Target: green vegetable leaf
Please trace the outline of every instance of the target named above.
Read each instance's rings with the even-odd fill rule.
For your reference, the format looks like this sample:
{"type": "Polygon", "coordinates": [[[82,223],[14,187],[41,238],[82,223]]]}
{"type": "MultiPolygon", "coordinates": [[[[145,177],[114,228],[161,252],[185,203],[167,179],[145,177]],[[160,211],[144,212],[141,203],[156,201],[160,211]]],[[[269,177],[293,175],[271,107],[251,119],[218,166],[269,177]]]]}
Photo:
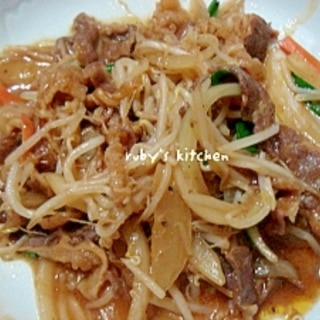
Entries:
{"type": "Polygon", "coordinates": [[[36,259],[40,257],[39,256],[36,252],[30,251],[26,251],[22,253],[27,257],[32,259],[36,259]]]}
{"type": "Polygon", "coordinates": [[[300,88],[309,89],[315,89],[312,85],[303,79],[296,75],[297,74],[292,73],[292,77],[295,84],[296,85],[300,88]]]}
{"type": "Polygon", "coordinates": [[[110,63],[106,64],[106,68],[105,66],[107,72],[110,73],[111,73],[114,67],[115,63],[110,63]]]}
{"type": "MultiPolygon", "coordinates": [[[[235,125],[236,134],[236,138],[239,139],[246,137],[251,135],[253,131],[253,124],[249,122],[242,121],[238,121],[235,125]]],[[[257,146],[253,145],[246,148],[246,150],[250,152],[251,153],[256,153],[258,150],[257,146]]]]}
{"type": "Polygon", "coordinates": [[[220,3],[220,2],[216,0],[212,0],[208,7],[208,10],[210,17],[216,17],[217,15],[220,3]]]}
{"type": "Polygon", "coordinates": [[[236,131],[236,135],[237,139],[240,139],[248,136],[252,134],[252,125],[250,123],[242,121],[238,121],[237,123],[236,121],[235,127],[236,131]]]}
{"type": "MultiPolygon", "coordinates": [[[[295,84],[296,85],[300,88],[313,90],[316,88],[313,86],[309,83],[295,74],[293,73],[292,72],[292,77],[295,84]]],[[[320,116],[320,101],[307,101],[305,104],[307,107],[309,109],[318,116],[320,116]]]]}
{"type": "Polygon", "coordinates": [[[308,101],[307,103],[306,101],[306,106],[313,112],[318,116],[320,116],[320,102],[316,101],[308,101]]]}
{"type": "Polygon", "coordinates": [[[209,165],[209,161],[205,159],[205,160],[202,161],[203,166],[208,166],[209,165]]]}
{"type": "Polygon", "coordinates": [[[226,77],[230,76],[230,72],[224,69],[219,69],[221,70],[218,70],[210,76],[211,84],[212,86],[216,85],[221,84],[226,77]]]}

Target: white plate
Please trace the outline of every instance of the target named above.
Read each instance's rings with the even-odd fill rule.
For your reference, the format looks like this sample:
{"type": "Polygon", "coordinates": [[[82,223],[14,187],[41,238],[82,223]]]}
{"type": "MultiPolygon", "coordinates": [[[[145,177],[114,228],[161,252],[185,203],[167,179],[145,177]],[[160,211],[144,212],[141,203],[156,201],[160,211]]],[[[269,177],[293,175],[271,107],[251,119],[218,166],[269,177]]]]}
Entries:
{"type": "MultiPolygon", "coordinates": [[[[28,44],[43,39],[50,39],[68,33],[72,20],[78,12],[86,12],[102,20],[106,20],[134,14],[145,17],[155,8],[155,0],[54,0],[0,0],[0,50],[7,45],[22,44],[28,44]]],[[[255,12],[263,16],[267,21],[271,22],[274,28],[294,32],[295,38],[318,57],[320,56],[320,42],[317,37],[320,25],[320,8],[311,7],[320,1],[318,0],[246,0],[246,8],[247,12],[255,12]],[[297,23],[304,18],[308,20],[303,23],[297,23]]],[[[32,273],[29,266],[22,262],[17,261],[8,263],[0,262],[0,320],[37,320],[38,316],[33,285],[32,273]]],[[[308,314],[304,320],[320,320],[320,302],[308,314]]],[[[188,6],[189,0],[182,0],[183,6],[188,6]]]]}

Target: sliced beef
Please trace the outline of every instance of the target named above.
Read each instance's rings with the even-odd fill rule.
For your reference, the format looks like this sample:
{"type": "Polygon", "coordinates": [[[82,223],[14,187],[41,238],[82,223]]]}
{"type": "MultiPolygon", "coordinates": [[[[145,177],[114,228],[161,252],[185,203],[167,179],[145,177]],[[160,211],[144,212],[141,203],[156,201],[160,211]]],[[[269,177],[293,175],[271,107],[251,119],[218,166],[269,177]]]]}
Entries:
{"type": "Polygon", "coordinates": [[[275,108],[267,92],[263,86],[249,75],[246,71],[236,66],[229,66],[225,68],[238,79],[241,89],[242,93],[241,114],[243,120],[248,121],[254,123],[254,132],[258,132],[263,130],[275,123],[275,108]]]}
{"type": "Polygon", "coordinates": [[[88,271],[100,265],[101,265],[101,256],[105,255],[104,251],[92,241],[96,235],[90,227],[84,227],[84,231],[78,231],[70,234],[64,233],[58,230],[48,235],[33,235],[29,237],[27,241],[21,249],[21,251],[31,251],[36,253],[41,257],[65,264],[69,264],[75,270],[88,271]]]}
{"type": "Polygon", "coordinates": [[[101,61],[96,61],[87,65],[83,70],[84,77],[87,82],[87,86],[90,88],[101,88],[105,91],[112,93],[116,92],[116,88],[113,82],[112,83],[112,78],[111,76],[106,70],[104,63],[101,61]]]}
{"type": "Polygon", "coordinates": [[[260,279],[256,279],[256,284],[258,299],[258,304],[260,305],[273,293],[282,285],[283,281],[283,280],[279,278],[275,278],[267,277],[266,279],[262,278],[260,279]]]}
{"type": "Polygon", "coordinates": [[[250,55],[254,58],[256,58],[263,62],[266,56],[269,44],[271,40],[275,38],[277,34],[265,20],[259,16],[255,14],[248,15],[249,19],[249,27],[248,34],[244,40],[244,44],[245,48],[250,55]]]}
{"type": "Polygon", "coordinates": [[[34,248],[43,246],[47,246],[56,245],[61,239],[61,235],[60,231],[58,232],[54,232],[49,235],[41,234],[35,234],[29,237],[26,243],[26,245],[34,248]]]}
{"type": "Polygon", "coordinates": [[[294,190],[285,191],[281,190],[279,195],[277,193],[277,203],[276,208],[272,211],[270,216],[271,218],[269,224],[268,233],[271,234],[284,235],[286,232],[286,219],[288,218],[292,221],[294,220],[299,210],[300,204],[301,195],[300,191],[294,190]]]}
{"type": "Polygon", "coordinates": [[[47,235],[43,234],[44,235],[34,235],[29,237],[27,244],[29,246],[35,247],[46,246],[50,246],[58,244],[63,236],[67,236],[69,243],[73,245],[77,245],[84,241],[89,241],[97,243],[98,239],[94,227],[90,226],[84,226],[80,228],[76,228],[74,225],[75,231],[68,231],[62,232],[58,229],[51,233],[47,235]]]}
{"type": "Polygon", "coordinates": [[[136,37],[137,27],[133,25],[128,25],[113,23],[106,25],[99,24],[98,21],[84,13],[81,13],[75,18],[72,29],[74,34],[70,37],[58,39],[55,48],[57,55],[61,57],[65,56],[66,54],[75,53],[80,64],[84,67],[93,62],[100,61],[104,63],[106,61],[115,61],[122,57],[131,57],[136,41],[136,37]]]}
{"type": "Polygon", "coordinates": [[[75,230],[72,234],[72,236],[70,242],[71,243],[74,245],[79,244],[83,241],[90,241],[96,243],[98,243],[99,239],[94,226],[85,226],[77,230],[75,230]]]}
{"type": "MultiPolygon", "coordinates": [[[[295,131],[295,130],[281,124],[279,133],[267,142],[266,148],[269,155],[275,159],[279,159],[284,162],[294,175],[316,190],[320,191],[320,151],[305,139],[304,136],[295,131]]],[[[307,219],[313,232],[320,237],[320,198],[308,192],[305,192],[301,195],[299,213],[305,216],[307,219]]]]}
{"type": "Polygon", "coordinates": [[[311,229],[314,235],[315,234],[319,239],[320,237],[320,201],[319,197],[317,197],[309,193],[306,193],[302,195],[302,196],[300,208],[300,214],[301,214],[306,218],[311,229]]]}
{"type": "Polygon", "coordinates": [[[281,125],[279,133],[269,141],[267,148],[269,154],[276,158],[281,159],[288,167],[292,171],[294,175],[315,189],[320,191],[320,151],[310,143],[308,143],[304,137],[296,131],[284,125],[281,125]]]}
{"type": "Polygon", "coordinates": [[[133,25],[121,25],[116,23],[105,26],[101,31],[98,53],[100,60],[115,61],[122,57],[131,57],[134,50],[134,46],[136,42],[136,35],[137,27],[133,25]]]}
{"type": "Polygon", "coordinates": [[[96,49],[98,44],[99,36],[99,30],[98,25],[95,19],[89,16],[84,13],[80,13],[75,19],[73,25],[74,34],[73,39],[73,48],[81,65],[85,66],[89,63],[98,60],[98,55],[96,49]]]}
{"type": "Polygon", "coordinates": [[[9,135],[2,137],[0,135],[0,164],[3,164],[6,158],[12,151],[18,147],[21,142],[21,135],[20,133],[16,131],[12,131],[9,135]]]}
{"type": "Polygon", "coordinates": [[[98,87],[104,83],[108,80],[108,75],[105,69],[105,67],[102,61],[96,61],[87,65],[84,69],[84,77],[88,82],[88,86],[98,87]]]}
{"type": "Polygon", "coordinates": [[[225,257],[227,261],[223,264],[226,275],[227,283],[228,288],[232,290],[233,294],[233,299],[236,305],[242,307],[249,306],[257,303],[257,296],[254,279],[252,264],[253,262],[252,258],[252,254],[247,246],[243,245],[235,245],[228,251],[225,257]]]}
{"type": "Polygon", "coordinates": [[[22,250],[27,251],[32,251],[36,253],[43,258],[49,259],[53,261],[69,265],[75,270],[88,271],[100,265],[101,265],[101,261],[97,255],[93,251],[91,247],[90,242],[84,242],[78,246],[74,246],[69,243],[65,237],[56,244],[48,246],[37,246],[39,247],[28,246],[22,247],[22,250]]]}

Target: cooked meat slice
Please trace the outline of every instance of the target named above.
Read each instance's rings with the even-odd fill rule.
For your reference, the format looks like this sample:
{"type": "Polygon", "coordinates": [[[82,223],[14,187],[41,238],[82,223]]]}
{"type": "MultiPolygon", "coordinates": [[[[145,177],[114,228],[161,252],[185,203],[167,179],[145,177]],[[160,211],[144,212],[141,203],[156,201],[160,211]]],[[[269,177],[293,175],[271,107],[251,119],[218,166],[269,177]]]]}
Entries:
{"type": "Polygon", "coordinates": [[[99,239],[94,226],[85,226],[73,232],[72,235],[70,242],[70,243],[74,245],[79,244],[84,241],[91,241],[95,243],[98,243],[99,239]]]}
{"type": "MultiPolygon", "coordinates": [[[[275,159],[279,159],[285,163],[295,176],[316,190],[320,191],[320,154],[319,150],[306,140],[303,135],[284,125],[280,125],[280,132],[266,143],[266,149],[268,154],[275,159]]],[[[320,236],[320,199],[314,195],[307,192],[305,192],[301,195],[299,212],[305,216],[309,223],[312,230],[315,234],[320,236]]],[[[292,204],[288,210],[288,212],[292,209],[292,204]]]]}
{"type": "Polygon", "coordinates": [[[286,190],[288,191],[281,190],[277,195],[277,203],[276,208],[272,211],[267,220],[267,224],[265,229],[269,235],[284,235],[286,232],[286,223],[287,219],[294,221],[299,211],[301,199],[301,192],[296,190],[286,190]]]}
{"type": "Polygon", "coordinates": [[[242,97],[241,114],[243,121],[249,121],[254,123],[254,131],[257,132],[261,131],[272,125],[275,121],[275,108],[267,92],[263,86],[250,76],[247,72],[240,68],[236,66],[225,67],[226,71],[227,70],[235,76],[236,76],[240,84],[242,92],[242,97]]]}
{"type": "Polygon", "coordinates": [[[103,62],[108,61],[115,61],[122,57],[130,57],[134,49],[134,45],[136,41],[136,33],[137,27],[133,25],[126,25],[114,23],[102,26],[93,18],[81,12],[74,21],[73,27],[74,35],[70,38],[56,44],[57,50],[62,55],[67,52],[74,51],[81,66],[86,66],[91,63],[99,60],[103,62]]]}
{"type": "Polygon", "coordinates": [[[98,52],[100,60],[115,61],[122,57],[130,57],[134,49],[134,46],[136,42],[136,33],[137,27],[133,25],[128,25],[126,26],[122,25],[116,24],[111,24],[105,27],[101,30],[101,34],[100,39],[98,52]]]}
{"type": "Polygon", "coordinates": [[[278,278],[273,278],[267,277],[266,279],[262,278],[263,279],[256,279],[256,285],[258,297],[258,304],[260,305],[274,292],[282,285],[283,280],[278,278]]]}
{"type": "Polygon", "coordinates": [[[306,219],[312,231],[316,236],[320,238],[320,199],[313,195],[309,193],[306,193],[302,195],[300,210],[300,214],[302,214],[306,219]]]}
{"type": "Polygon", "coordinates": [[[106,71],[106,67],[102,61],[96,61],[89,64],[83,69],[84,79],[86,80],[88,87],[98,88],[99,87],[106,91],[110,93],[115,93],[116,89],[115,85],[113,84],[111,75],[106,71]]]}
{"type": "Polygon", "coordinates": [[[267,150],[270,155],[283,161],[293,173],[297,177],[315,189],[320,191],[320,152],[300,134],[297,131],[281,124],[279,133],[273,138],[270,141],[267,145],[267,150]]]}
{"type": "Polygon", "coordinates": [[[235,304],[241,307],[249,306],[257,303],[257,295],[255,287],[252,265],[252,254],[249,248],[243,245],[237,245],[232,247],[227,253],[225,258],[229,265],[229,272],[227,272],[227,283],[228,287],[232,290],[234,296],[233,297],[235,304]]]}
{"type": "Polygon", "coordinates": [[[248,15],[249,19],[249,34],[245,37],[244,41],[244,45],[248,53],[254,58],[256,58],[263,62],[266,56],[269,44],[271,40],[277,36],[277,34],[264,19],[259,16],[255,14],[248,15]]]}
{"type": "Polygon", "coordinates": [[[83,69],[84,77],[89,83],[89,85],[93,86],[95,88],[99,86],[103,83],[107,81],[107,73],[105,69],[105,67],[102,61],[96,61],[89,64],[83,69]]]}
{"type": "Polygon", "coordinates": [[[73,48],[76,53],[77,58],[81,65],[86,66],[87,64],[97,60],[98,59],[98,55],[96,50],[99,39],[99,32],[98,25],[94,18],[90,17],[84,13],[81,13],[75,18],[73,26],[73,30],[75,31],[73,38],[73,48]]]}
{"type": "Polygon", "coordinates": [[[101,257],[105,255],[104,251],[90,240],[92,239],[91,231],[88,228],[88,237],[84,236],[81,242],[77,240],[77,235],[73,236],[72,234],[68,235],[59,231],[59,230],[47,236],[43,235],[44,236],[36,235],[30,237],[25,245],[21,247],[21,251],[31,251],[36,253],[41,257],[65,264],[69,264],[74,270],[88,271],[102,264],[101,257]]]}

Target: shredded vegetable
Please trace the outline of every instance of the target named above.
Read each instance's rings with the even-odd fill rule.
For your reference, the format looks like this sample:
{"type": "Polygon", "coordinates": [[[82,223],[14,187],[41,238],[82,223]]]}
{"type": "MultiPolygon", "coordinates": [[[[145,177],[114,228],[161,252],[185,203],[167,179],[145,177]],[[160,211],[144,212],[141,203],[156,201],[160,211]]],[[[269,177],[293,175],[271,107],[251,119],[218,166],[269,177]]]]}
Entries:
{"type": "Polygon", "coordinates": [[[32,120],[27,114],[23,113],[21,114],[22,130],[22,137],[23,141],[25,141],[31,137],[35,132],[36,129],[32,120]]]}
{"type": "Polygon", "coordinates": [[[301,56],[311,65],[316,69],[316,71],[320,72],[320,61],[301,45],[290,36],[285,36],[279,43],[281,49],[288,54],[295,53],[299,54],[301,56]]]}
{"type": "Polygon", "coordinates": [[[8,91],[6,87],[2,85],[0,85],[0,106],[2,106],[8,103],[13,102],[18,102],[20,101],[19,97],[18,97],[14,94],[8,91]]]}

